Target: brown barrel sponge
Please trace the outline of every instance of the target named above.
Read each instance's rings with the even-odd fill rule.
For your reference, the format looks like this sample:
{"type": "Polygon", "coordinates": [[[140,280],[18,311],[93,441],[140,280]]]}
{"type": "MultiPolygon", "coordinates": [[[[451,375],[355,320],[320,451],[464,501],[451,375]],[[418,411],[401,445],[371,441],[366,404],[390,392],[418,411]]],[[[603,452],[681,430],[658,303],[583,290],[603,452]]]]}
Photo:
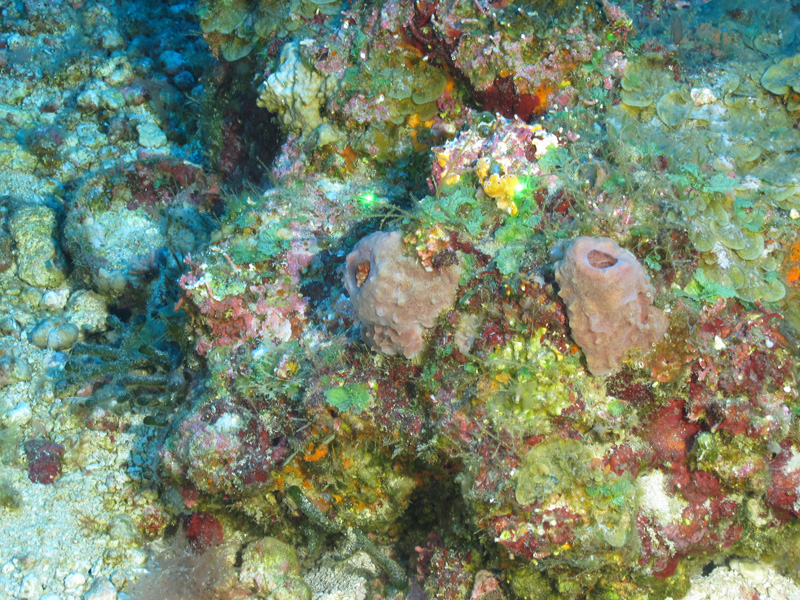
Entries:
{"type": "Polygon", "coordinates": [[[559,294],[566,304],[572,337],[584,352],[590,372],[594,375],[605,375],[619,368],[621,359],[628,349],[635,348],[645,350],[653,343],[663,337],[668,325],[667,317],[652,304],[655,291],[648,276],[634,255],[609,238],[579,237],[572,242],[566,250],[563,258],[555,263],[555,275],[560,288],[559,294]]]}
{"type": "Polygon", "coordinates": [[[452,265],[438,270],[428,271],[412,258],[405,255],[401,232],[375,232],[360,240],[346,259],[345,285],[362,326],[362,336],[371,349],[387,354],[402,354],[407,358],[414,358],[424,350],[423,330],[434,326],[438,314],[453,303],[461,271],[460,265],[452,265]]]}

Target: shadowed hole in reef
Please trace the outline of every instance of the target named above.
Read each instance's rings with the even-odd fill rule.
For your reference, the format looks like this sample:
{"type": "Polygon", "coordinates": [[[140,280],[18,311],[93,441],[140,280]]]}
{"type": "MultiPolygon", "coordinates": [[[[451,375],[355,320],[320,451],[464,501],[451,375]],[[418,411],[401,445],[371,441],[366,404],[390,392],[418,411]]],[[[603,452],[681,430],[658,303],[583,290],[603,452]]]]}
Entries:
{"type": "MultiPolygon", "coordinates": [[[[439,473],[426,481],[418,490],[413,493],[408,506],[399,524],[399,530],[404,534],[397,545],[400,561],[407,569],[412,578],[416,567],[415,562],[419,556],[418,548],[426,548],[441,545],[452,548],[468,548],[474,555],[478,563],[485,562],[477,558],[483,551],[476,534],[468,525],[470,521],[463,501],[461,487],[450,474],[439,473]]],[[[461,468],[453,465],[441,465],[443,469],[457,471],[461,468]]]]}
{"type": "Polygon", "coordinates": [[[207,157],[212,168],[220,174],[228,187],[235,190],[248,183],[260,189],[269,178],[269,170],[285,139],[285,135],[279,130],[274,114],[257,105],[257,93],[246,74],[255,71],[251,61],[245,58],[231,64],[221,61],[210,70],[208,77],[209,83],[204,100],[201,130],[206,146],[207,157]]]}

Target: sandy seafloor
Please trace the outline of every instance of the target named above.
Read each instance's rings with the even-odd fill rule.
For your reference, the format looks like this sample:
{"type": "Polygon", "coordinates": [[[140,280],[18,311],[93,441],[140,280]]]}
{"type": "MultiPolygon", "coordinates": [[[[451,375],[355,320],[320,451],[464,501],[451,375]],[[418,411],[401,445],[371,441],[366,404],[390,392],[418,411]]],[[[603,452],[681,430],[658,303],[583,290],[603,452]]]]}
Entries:
{"type": "MultiPolygon", "coordinates": [[[[191,104],[203,96],[202,82],[195,79],[213,61],[198,33],[192,3],[97,0],[54,2],[5,1],[0,7],[0,206],[3,220],[22,205],[44,206],[48,209],[31,217],[33,225],[45,229],[39,242],[57,244],[57,219],[66,187],[84,175],[127,160],[165,154],[200,163],[204,160],[203,140],[193,120],[199,116],[191,104]],[[115,78],[123,83],[148,78],[172,81],[173,102],[189,107],[181,112],[184,123],[180,134],[165,136],[155,104],[136,99],[137,91],[121,94],[114,85],[115,78]],[[42,169],[40,163],[49,159],[46,139],[38,148],[23,134],[34,126],[43,126],[43,136],[54,135],[63,159],[55,169],[42,169]],[[114,134],[96,116],[95,105],[133,115],[124,134],[114,134]],[[54,134],[45,128],[54,123],[71,123],[54,134]],[[188,73],[176,82],[176,73],[188,73]]],[[[49,317],[67,313],[70,321],[88,330],[107,316],[106,305],[85,298],[84,283],[69,277],[68,263],[49,267],[62,282],[49,291],[20,279],[17,264],[0,272],[0,422],[4,435],[0,443],[0,484],[19,495],[0,506],[0,600],[109,600],[129,598],[125,588],[145,570],[153,545],[134,543],[138,535],[129,515],[152,502],[155,487],[157,452],[164,430],[144,425],[142,415],[133,415],[128,431],[112,433],[86,429],[67,403],[54,393],[66,360],[65,352],[36,346],[31,340],[31,330],[49,317]],[[22,443],[34,437],[58,441],[65,449],[63,475],[49,486],[30,482],[22,443]]],[[[800,600],[800,588],[767,565],[734,559],[694,579],[687,600],[800,600]]],[[[335,577],[317,578],[313,597],[326,599],[360,597],[335,577]]],[[[18,231],[29,223],[13,223],[18,231]]]]}

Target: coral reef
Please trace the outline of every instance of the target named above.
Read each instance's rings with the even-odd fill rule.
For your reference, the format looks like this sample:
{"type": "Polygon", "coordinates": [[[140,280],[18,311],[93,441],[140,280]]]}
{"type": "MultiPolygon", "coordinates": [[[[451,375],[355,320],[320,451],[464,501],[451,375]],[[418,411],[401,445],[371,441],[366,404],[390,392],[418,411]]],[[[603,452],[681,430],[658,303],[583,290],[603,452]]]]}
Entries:
{"type": "Polygon", "coordinates": [[[618,369],[625,352],[633,348],[646,350],[665,334],[668,324],[666,316],[653,306],[655,290],[637,259],[609,238],[579,237],[570,243],[554,266],[556,279],[560,287],[559,294],[566,304],[572,337],[584,352],[589,370],[596,376],[606,375],[618,369]]]}
{"type": "Polygon", "coordinates": [[[680,597],[710,570],[762,577],[768,561],[783,589],[800,580],[795,557],[800,543],[800,360],[800,224],[796,72],[800,19],[789,3],[772,3],[768,11],[724,2],[569,2],[393,0],[202,0],[184,3],[25,0],[4,7],[0,33],[0,489],[0,594],[21,598],[206,597],[500,600],[660,600],[680,597]]]}
{"type": "Polygon", "coordinates": [[[410,359],[418,355],[424,350],[423,331],[434,326],[437,315],[453,303],[461,269],[456,265],[450,265],[437,270],[427,270],[412,258],[404,255],[405,248],[400,231],[376,232],[360,240],[346,259],[345,285],[362,326],[362,335],[371,348],[390,355],[399,353],[410,359]]]}

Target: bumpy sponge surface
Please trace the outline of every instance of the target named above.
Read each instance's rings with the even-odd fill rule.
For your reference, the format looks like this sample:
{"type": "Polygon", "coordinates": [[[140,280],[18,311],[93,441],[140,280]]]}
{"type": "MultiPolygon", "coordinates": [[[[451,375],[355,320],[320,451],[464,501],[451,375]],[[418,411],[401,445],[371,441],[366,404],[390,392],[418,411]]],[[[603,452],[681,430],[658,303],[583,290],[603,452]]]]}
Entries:
{"type": "Polygon", "coordinates": [[[652,305],[655,291],[648,276],[634,255],[608,237],[578,237],[566,249],[563,259],[555,263],[556,279],[561,289],[559,293],[566,305],[573,339],[584,352],[590,372],[595,375],[605,375],[617,369],[625,352],[632,348],[646,349],[665,334],[668,324],[666,316],[652,305]]]}
{"type": "Polygon", "coordinates": [[[413,258],[405,255],[401,232],[375,232],[360,240],[346,259],[345,285],[362,326],[362,336],[371,349],[390,355],[401,353],[407,358],[413,358],[424,350],[423,331],[434,326],[438,314],[453,303],[461,270],[460,265],[453,265],[434,271],[428,271],[413,258]]]}

